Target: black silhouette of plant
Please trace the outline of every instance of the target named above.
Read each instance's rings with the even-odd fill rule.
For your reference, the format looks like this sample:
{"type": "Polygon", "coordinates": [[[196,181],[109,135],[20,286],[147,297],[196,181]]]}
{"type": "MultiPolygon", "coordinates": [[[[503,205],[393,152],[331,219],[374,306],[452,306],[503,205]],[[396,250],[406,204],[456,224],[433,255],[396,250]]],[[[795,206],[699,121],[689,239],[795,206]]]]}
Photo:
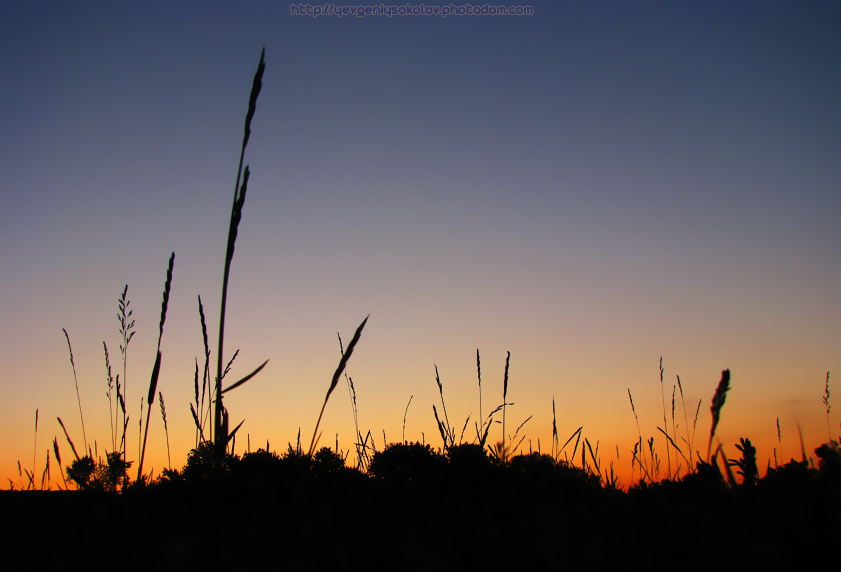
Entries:
{"type": "Polygon", "coordinates": [[[127,472],[133,462],[124,460],[122,453],[118,451],[106,452],[106,457],[107,465],[101,466],[101,471],[96,472],[101,480],[102,480],[105,490],[112,491],[116,491],[128,483],[129,479],[127,472]]]}
{"type": "Polygon", "coordinates": [[[91,456],[85,456],[73,461],[70,467],[66,467],[67,478],[73,481],[79,490],[92,490],[108,492],[115,492],[125,489],[129,484],[129,478],[127,472],[132,463],[124,460],[121,451],[106,452],[106,463],[95,462],[91,456]]]}
{"type": "Polygon", "coordinates": [[[826,379],[825,394],[822,399],[824,405],[825,405],[827,420],[828,435],[831,442],[832,440],[831,436],[830,421],[829,417],[831,408],[829,403],[830,393],[828,388],[828,384],[830,376],[830,372],[827,370],[826,379]]]}
{"type": "Polygon", "coordinates": [[[748,438],[740,438],[740,443],[735,446],[742,454],[742,458],[736,460],[728,461],[728,465],[739,467],[737,473],[743,477],[743,485],[748,486],[755,485],[759,477],[756,461],[756,449],[752,445],[748,438]]]}
{"type": "Polygon", "coordinates": [[[313,468],[316,475],[322,475],[340,473],[345,467],[345,462],[342,456],[328,447],[323,447],[313,455],[313,468]]]}
{"type": "Polygon", "coordinates": [[[819,470],[821,475],[826,477],[837,484],[841,484],[841,449],[839,449],[838,443],[833,440],[815,449],[815,453],[819,458],[819,470]]]}
{"type": "Polygon", "coordinates": [[[231,457],[226,455],[218,459],[215,458],[215,453],[214,444],[209,441],[204,441],[197,447],[190,451],[186,464],[181,472],[187,483],[193,485],[204,482],[215,482],[225,477],[229,470],[231,457]]]}
{"type": "Polygon", "coordinates": [[[159,327],[159,336],[157,348],[157,355],[152,371],[148,395],[146,400],[147,408],[146,428],[143,437],[143,441],[138,468],[138,475],[136,480],[140,482],[142,475],[142,471],[145,455],[145,451],[148,434],[149,422],[151,415],[151,408],[153,404],[160,371],[162,354],[160,349],[163,329],[165,322],[171,288],[173,268],[174,264],[174,252],[172,252],[168,265],[161,309],[161,317],[159,327]]]}
{"type": "Polygon", "coordinates": [[[115,447],[125,453],[126,440],[126,432],[128,424],[128,417],[126,413],[127,389],[127,351],[129,343],[136,332],[134,331],[135,320],[131,319],[134,310],[128,310],[130,302],[126,297],[128,285],[126,284],[121,296],[118,300],[119,309],[118,314],[118,320],[120,323],[120,335],[122,336],[123,342],[120,346],[123,364],[123,387],[121,393],[120,386],[119,375],[117,375],[116,382],[116,387],[117,401],[122,412],[122,435],[119,448],[115,447]]]}
{"type": "Polygon", "coordinates": [[[262,87],[262,79],[265,68],[264,58],[266,49],[263,48],[257,70],[254,76],[245,125],[231,214],[227,243],[222,287],[217,360],[217,373],[215,383],[214,415],[213,434],[217,457],[220,464],[224,464],[227,446],[236,430],[229,434],[228,427],[228,414],[223,404],[223,394],[243,384],[257,374],[268,363],[268,359],[249,375],[223,390],[222,385],[223,373],[224,339],[227,293],[230,270],[235,248],[235,243],[244,205],[250,173],[248,164],[243,168],[244,153],[251,133],[251,124],[256,108],[256,103],[262,87]]]}
{"type": "Polygon", "coordinates": [[[87,455],[83,457],[75,459],[66,470],[67,477],[75,483],[80,490],[84,490],[89,488],[92,478],[96,470],[96,464],[91,456],[87,455]]]}
{"type": "Polygon", "coordinates": [[[811,486],[815,476],[816,470],[809,468],[808,462],[804,461],[796,461],[792,459],[789,463],[769,470],[759,484],[761,488],[769,489],[778,494],[800,492],[808,490],[811,486]]]}
{"type": "Polygon", "coordinates": [[[722,377],[718,385],[712,401],[711,407],[712,421],[708,445],[707,463],[710,463],[710,456],[712,441],[718,424],[720,420],[720,414],[726,400],[726,395],[730,388],[730,370],[722,370],[722,377]]]}
{"type": "Polygon", "coordinates": [[[281,464],[281,458],[277,453],[269,451],[265,449],[259,449],[256,451],[247,453],[243,455],[237,467],[237,471],[243,476],[254,476],[266,473],[276,469],[281,464]]]}
{"type": "Polygon", "coordinates": [[[443,457],[431,449],[430,445],[412,442],[408,444],[390,444],[382,452],[376,452],[373,456],[369,470],[369,475],[395,482],[423,481],[428,480],[443,466],[446,461],[443,457]]]}
{"type": "Polygon", "coordinates": [[[550,455],[533,452],[529,454],[521,454],[510,458],[509,462],[510,468],[514,475],[523,480],[526,488],[534,491],[575,492],[582,492],[586,490],[596,491],[601,489],[601,480],[596,474],[564,462],[557,462],[550,455]]]}
{"type": "Polygon", "coordinates": [[[459,469],[480,469],[492,466],[492,460],[488,456],[482,445],[473,443],[464,443],[450,448],[447,451],[446,456],[451,467],[459,469]]]}
{"type": "Polygon", "coordinates": [[[318,428],[328,401],[331,394],[337,385],[338,381],[360,338],[363,329],[367,322],[369,316],[366,317],[355,332],[345,352],[343,353],[338,366],[334,374],[324,400],[313,434],[310,446],[307,455],[312,457],[319,439],[318,428]]]}

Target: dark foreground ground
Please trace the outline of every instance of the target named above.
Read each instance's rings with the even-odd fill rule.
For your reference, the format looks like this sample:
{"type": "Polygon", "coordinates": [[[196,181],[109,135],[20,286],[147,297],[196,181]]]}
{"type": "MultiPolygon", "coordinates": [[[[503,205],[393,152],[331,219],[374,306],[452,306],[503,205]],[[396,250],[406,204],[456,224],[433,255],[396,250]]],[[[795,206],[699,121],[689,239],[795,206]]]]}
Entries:
{"type": "Polygon", "coordinates": [[[730,488],[717,471],[624,492],[602,488],[597,477],[536,455],[519,457],[504,467],[479,458],[456,460],[404,458],[402,463],[372,465],[370,477],[335,464],[285,459],[267,454],[248,459],[222,473],[191,473],[188,467],[155,485],[118,494],[97,491],[1,492],[3,570],[29,568],[58,570],[107,569],[301,570],[310,569],[374,570],[563,569],[581,566],[592,568],[767,569],[823,567],[838,569],[841,540],[841,477],[830,467],[815,468],[793,462],[769,474],[755,485],[730,488]]]}

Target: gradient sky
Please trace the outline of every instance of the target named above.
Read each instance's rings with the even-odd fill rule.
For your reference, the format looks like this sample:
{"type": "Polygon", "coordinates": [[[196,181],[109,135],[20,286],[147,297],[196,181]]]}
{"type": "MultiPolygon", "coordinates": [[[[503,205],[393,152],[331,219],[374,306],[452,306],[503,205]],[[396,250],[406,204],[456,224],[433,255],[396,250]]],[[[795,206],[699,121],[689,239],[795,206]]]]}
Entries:
{"type": "MultiPolygon", "coordinates": [[[[706,452],[711,399],[724,368],[732,369],[732,385],[717,434],[731,458],[739,437],[751,437],[763,468],[777,446],[776,417],[781,420],[783,457],[799,456],[798,421],[809,451],[828,439],[823,394],[827,370],[841,374],[841,271],[837,249],[841,241],[841,6],[836,2],[535,1],[533,17],[295,17],[286,2],[261,2],[4,2],[0,8],[0,166],[2,173],[0,257],[0,477],[18,482],[17,461],[32,469],[35,410],[40,410],[36,467],[39,476],[61,416],[77,445],[84,440],[63,327],[71,336],[88,442],[110,443],[103,341],[109,346],[114,373],[121,370],[116,301],[126,284],[138,331],[128,349],[129,460],[136,460],[140,399],[149,389],[167,261],[176,252],[159,387],[166,401],[173,466],[182,466],[195,438],[190,409],[195,358],[203,354],[197,295],[202,295],[215,356],[225,244],[248,97],[262,46],[266,48],[266,69],[246,157],[251,176],[229,284],[225,360],[239,347],[231,382],[270,358],[265,370],[225,399],[234,424],[245,418],[237,443],[283,450],[300,429],[307,443],[340,353],[336,333],[347,343],[364,316],[371,316],[348,367],[356,388],[360,430],[399,442],[407,401],[406,438],[440,445],[431,405],[440,404],[433,366],[438,365],[450,420],[457,429],[480,413],[475,350],[482,354],[483,413],[501,403],[506,351],[511,353],[507,430],[527,419],[524,448],[550,447],[553,397],[562,442],[578,427],[600,451],[604,465],[617,461],[626,485],[637,428],[627,396],[632,391],[644,440],[653,435],[664,457],[663,409],[680,374],[690,426],[701,402],[695,449],[706,452]],[[666,371],[661,395],[659,357],[666,371]]],[[[351,448],[355,429],[345,382],[331,396],[322,425],[322,444],[351,448]]],[[[145,466],[158,472],[167,463],[163,423],[155,403],[145,466]]],[[[833,438],[840,434],[838,408],[830,413],[833,438]]],[[[678,436],[687,430],[678,394],[678,436]]]]}

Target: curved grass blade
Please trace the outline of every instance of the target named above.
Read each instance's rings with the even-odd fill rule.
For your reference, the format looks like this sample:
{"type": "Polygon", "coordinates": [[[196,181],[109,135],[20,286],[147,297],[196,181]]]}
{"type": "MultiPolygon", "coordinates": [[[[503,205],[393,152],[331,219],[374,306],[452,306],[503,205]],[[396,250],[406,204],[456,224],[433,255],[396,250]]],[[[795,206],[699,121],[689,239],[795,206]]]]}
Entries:
{"type": "Polygon", "coordinates": [[[267,360],[250,374],[246,376],[232,385],[222,391],[222,395],[223,394],[238,387],[243,384],[249,380],[262,370],[268,362],[270,360],[267,360]]]}

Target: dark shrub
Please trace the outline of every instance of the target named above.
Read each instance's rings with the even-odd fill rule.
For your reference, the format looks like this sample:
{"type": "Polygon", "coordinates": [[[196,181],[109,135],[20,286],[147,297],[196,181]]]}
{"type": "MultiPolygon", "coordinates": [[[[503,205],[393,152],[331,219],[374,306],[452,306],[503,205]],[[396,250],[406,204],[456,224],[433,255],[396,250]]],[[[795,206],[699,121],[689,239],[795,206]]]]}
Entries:
{"type": "Polygon", "coordinates": [[[433,478],[444,467],[446,460],[429,446],[413,442],[408,444],[389,444],[383,452],[376,452],[373,456],[369,470],[369,474],[392,482],[427,481],[433,478]]]}

